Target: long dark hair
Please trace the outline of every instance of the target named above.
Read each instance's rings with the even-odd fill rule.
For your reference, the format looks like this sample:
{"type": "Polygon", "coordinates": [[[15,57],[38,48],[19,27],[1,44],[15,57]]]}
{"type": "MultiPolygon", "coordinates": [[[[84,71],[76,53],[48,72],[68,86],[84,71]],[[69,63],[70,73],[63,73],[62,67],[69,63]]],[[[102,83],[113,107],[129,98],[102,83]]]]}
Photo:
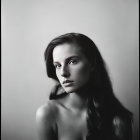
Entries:
{"type": "MultiPolygon", "coordinates": [[[[114,116],[121,116],[124,118],[131,118],[128,120],[132,120],[131,119],[132,114],[125,108],[123,106],[118,100],[115,96],[113,90],[111,81],[107,71],[106,65],[97,47],[93,41],[88,37],[82,34],[76,33],[68,33],[57,37],[50,42],[44,53],[48,77],[49,77],[57,81],[58,81],[55,71],[55,67],[53,65],[53,56],[52,58],[53,49],[58,45],[66,43],[73,43],[79,46],[89,61],[90,63],[94,65],[94,70],[91,77],[89,82],[88,85],[89,92],[88,93],[88,122],[89,136],[92,140],[92,135],[94,135],[94,138],[101,139],[102,136],[104,140],[105,139],[105,135],[108,139],[112,139],[113,138],[109,138],[109,134],[107,133],[113,133],[111,124],[114,116]]],[[[55,88],[55,92],[53,91],[50,96],[50,99],[54,99],[58,96],[55,88]]],[[[61,87],[58,83],[57,90],[61,87]]]]}

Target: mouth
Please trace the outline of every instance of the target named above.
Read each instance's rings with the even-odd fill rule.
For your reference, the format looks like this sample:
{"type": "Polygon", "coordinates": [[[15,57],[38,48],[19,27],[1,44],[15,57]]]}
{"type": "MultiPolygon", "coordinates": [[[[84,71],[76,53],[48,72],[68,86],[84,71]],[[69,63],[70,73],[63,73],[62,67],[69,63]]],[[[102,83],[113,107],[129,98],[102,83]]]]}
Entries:
{"type": "Polygon", "coordinates": [[[71,86],[72,85],[74,81],[69,80],[65,80],[64,82],[63,80],[63,85],[66,86],[71,86]]]}

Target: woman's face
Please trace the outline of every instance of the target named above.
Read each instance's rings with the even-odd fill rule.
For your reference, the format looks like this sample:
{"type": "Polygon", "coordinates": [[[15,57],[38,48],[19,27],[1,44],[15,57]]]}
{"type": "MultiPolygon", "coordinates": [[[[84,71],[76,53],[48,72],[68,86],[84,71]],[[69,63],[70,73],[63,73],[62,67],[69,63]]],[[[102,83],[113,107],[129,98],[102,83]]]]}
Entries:
{"type": "Polygon", "coordinates": [[[90,74],[92,70],[92,67],[90,63],[86,57],[82,52],[80,47],[74,44],[70,44],[67,43],[63,44],[62,44],[55,47],[53,51],[53,63],[55,67],[56,71],[56,75],[60,83],[66,92],[69,93],[75,92],[81,89],[88,81],[90,77],[90,74]]]}

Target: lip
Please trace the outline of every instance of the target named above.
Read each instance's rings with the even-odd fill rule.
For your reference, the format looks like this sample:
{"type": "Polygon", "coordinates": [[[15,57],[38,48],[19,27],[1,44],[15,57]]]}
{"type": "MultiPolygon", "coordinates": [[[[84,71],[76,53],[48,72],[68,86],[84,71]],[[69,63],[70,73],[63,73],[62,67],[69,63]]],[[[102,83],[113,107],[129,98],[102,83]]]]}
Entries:
{"type": "Polygon", "coordinates": [[[74,81],[70,80],[66,80],[62,82],[64,83],[62,84],[71,83],[74,81]]]}
{"type": "Polygon", "coordinates": [[[71,86],[72,85],[74,81],[69,80],[65,80],[64,82],[63,80],[63,85],[67,86],[71,86]]]}

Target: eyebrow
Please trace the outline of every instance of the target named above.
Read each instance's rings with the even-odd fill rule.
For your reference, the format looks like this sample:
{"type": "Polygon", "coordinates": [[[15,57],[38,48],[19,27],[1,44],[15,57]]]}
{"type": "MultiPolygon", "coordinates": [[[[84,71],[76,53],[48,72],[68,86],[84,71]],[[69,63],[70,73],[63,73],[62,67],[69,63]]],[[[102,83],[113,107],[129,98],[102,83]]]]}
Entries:
{"type": "MultiPolygon", "coordinates": [[[[78,56],[71,56],[67,58],[66,58],[65,62],[66,62],[74,58],[79,59],[81,58],[78,56]]],[[[58,61],[54,61],[53,63],[60,63],[58,61]]]]}

